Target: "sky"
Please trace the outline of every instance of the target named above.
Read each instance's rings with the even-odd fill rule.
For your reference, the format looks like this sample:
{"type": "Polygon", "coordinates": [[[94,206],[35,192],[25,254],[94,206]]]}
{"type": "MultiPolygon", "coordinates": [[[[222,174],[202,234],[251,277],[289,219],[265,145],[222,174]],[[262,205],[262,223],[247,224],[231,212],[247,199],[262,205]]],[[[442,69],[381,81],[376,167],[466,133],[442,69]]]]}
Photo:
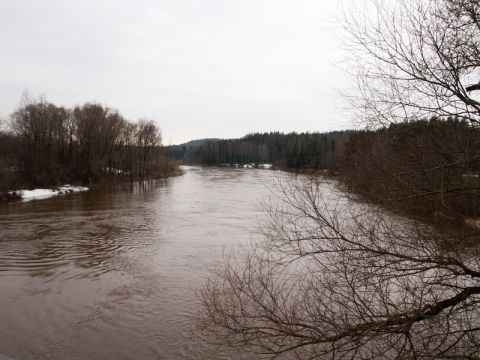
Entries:
{"type": "Polygon", "coordinates": [[[89,102],[96,102],[115,109],[130,120],[145,118],[155,120],[162,130],[164,143],[176,144],[198,138],[236,138],[252,132],[275,131],[325,131],[349,128],[350,123],[339,93],[350,81],[340,65],[348,57],[338,37],[341,27],[337,21],[343,10],[338,0],[141,0],[134,1],[113,0],[0,0],[0,116],[5,118],[18,107],[24,89],[35,96],[44,95],[52,103],[69,107],[89,102]]]}

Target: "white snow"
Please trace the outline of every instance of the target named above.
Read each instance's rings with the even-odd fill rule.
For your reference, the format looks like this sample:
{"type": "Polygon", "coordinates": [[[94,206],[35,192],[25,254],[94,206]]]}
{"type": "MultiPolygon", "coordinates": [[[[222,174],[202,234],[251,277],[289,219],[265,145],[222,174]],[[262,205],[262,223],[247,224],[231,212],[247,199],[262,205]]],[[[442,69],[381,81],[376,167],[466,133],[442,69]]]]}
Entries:
{"type": "Polygon", "coordinates": [[[112,173],[118,175],[124,174],[128,174],[128,172],[125,172],[121,169],[113,168],[109,167],[105,167],[103,170],[106,172],[112,173]]]}
{"type": "Polygon", "coordinates": [[[72,193],[87,191],[89,190],[89,188],[80,186],[64,185],[64,186],[47,189],[22,190],[10,191],[9,194],[19,196],[22,200],[26,200],[26,201],[34,199],[46,198],[54,196],[72,193]]]}

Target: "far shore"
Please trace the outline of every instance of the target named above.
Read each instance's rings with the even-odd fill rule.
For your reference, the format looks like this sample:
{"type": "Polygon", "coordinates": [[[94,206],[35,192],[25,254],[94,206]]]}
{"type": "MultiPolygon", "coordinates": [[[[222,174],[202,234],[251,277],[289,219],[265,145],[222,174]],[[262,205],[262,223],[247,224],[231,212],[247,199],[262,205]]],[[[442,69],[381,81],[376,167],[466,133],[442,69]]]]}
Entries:
{"type": "Polygon", "coordinates": [[[27,201],[47,199],[53,197],[70,194],[85,192],[98,187],[107,186],[113,182],[123,182],[152,181],[177,176],[181,176],[185,172],[178,168],[169,172],[168,176],[161,177],[136,178],[128,180],[124,178],[116,177],[118,178],[105,179],[100,183],[93,184],[88,186],[74,185],[67,184],[60,186],[37,187],[22,189],[10,190],[3,194],[0,194],[0,202],[5,201],[27,201]]]}

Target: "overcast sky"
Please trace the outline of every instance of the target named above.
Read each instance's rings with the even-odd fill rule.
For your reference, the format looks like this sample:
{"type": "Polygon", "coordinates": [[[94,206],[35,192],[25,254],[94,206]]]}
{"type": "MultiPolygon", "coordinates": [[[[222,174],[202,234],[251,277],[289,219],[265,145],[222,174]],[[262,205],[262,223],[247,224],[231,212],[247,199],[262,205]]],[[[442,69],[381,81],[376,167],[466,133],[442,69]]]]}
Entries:
{"type": "Polygon", "coordinates": [[[321,131],[346,128],[349,124],[337,92],[348,83],[347,78],[336,65],[346,57],[335,34],[341,29],[335,21],[340,11],[337,0],[143,0],[131,1],[109,0],[0,0],[0,115],[5,117],[18,106],[22,92],[27,89],[34,95],[45,94],[48,100],[60,105],[71,106],[93,101],[118,109],[124,116],[132,120],[144,117],[156,120],[164,133],[164,143],[180,143],[188,140],[209,137],[230,138],[256,131],[321,131]]]}

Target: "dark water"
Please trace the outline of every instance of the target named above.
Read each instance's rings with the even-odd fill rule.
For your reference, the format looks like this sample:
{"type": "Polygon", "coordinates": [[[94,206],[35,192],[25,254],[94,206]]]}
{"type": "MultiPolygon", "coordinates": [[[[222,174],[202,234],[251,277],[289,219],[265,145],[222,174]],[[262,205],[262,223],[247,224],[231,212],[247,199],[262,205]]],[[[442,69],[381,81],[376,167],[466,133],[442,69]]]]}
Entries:
{"type": "Polygon", "coordinates": [[[185,167],[186,175],[154,183],[139,183],[119,189],[95,190],[85,193],[30,202],[0,205],[0,353],[16,359],[184,359],[188,354],[195,353],[194,344],[187,340],[189,317],[197,307],[194,290],[203,283],[210,265],[222,257],[222,252],[249,240],[255,230],[261,210],[260,200],[268,195],[274,176],[272,171],[185,167]]]}

